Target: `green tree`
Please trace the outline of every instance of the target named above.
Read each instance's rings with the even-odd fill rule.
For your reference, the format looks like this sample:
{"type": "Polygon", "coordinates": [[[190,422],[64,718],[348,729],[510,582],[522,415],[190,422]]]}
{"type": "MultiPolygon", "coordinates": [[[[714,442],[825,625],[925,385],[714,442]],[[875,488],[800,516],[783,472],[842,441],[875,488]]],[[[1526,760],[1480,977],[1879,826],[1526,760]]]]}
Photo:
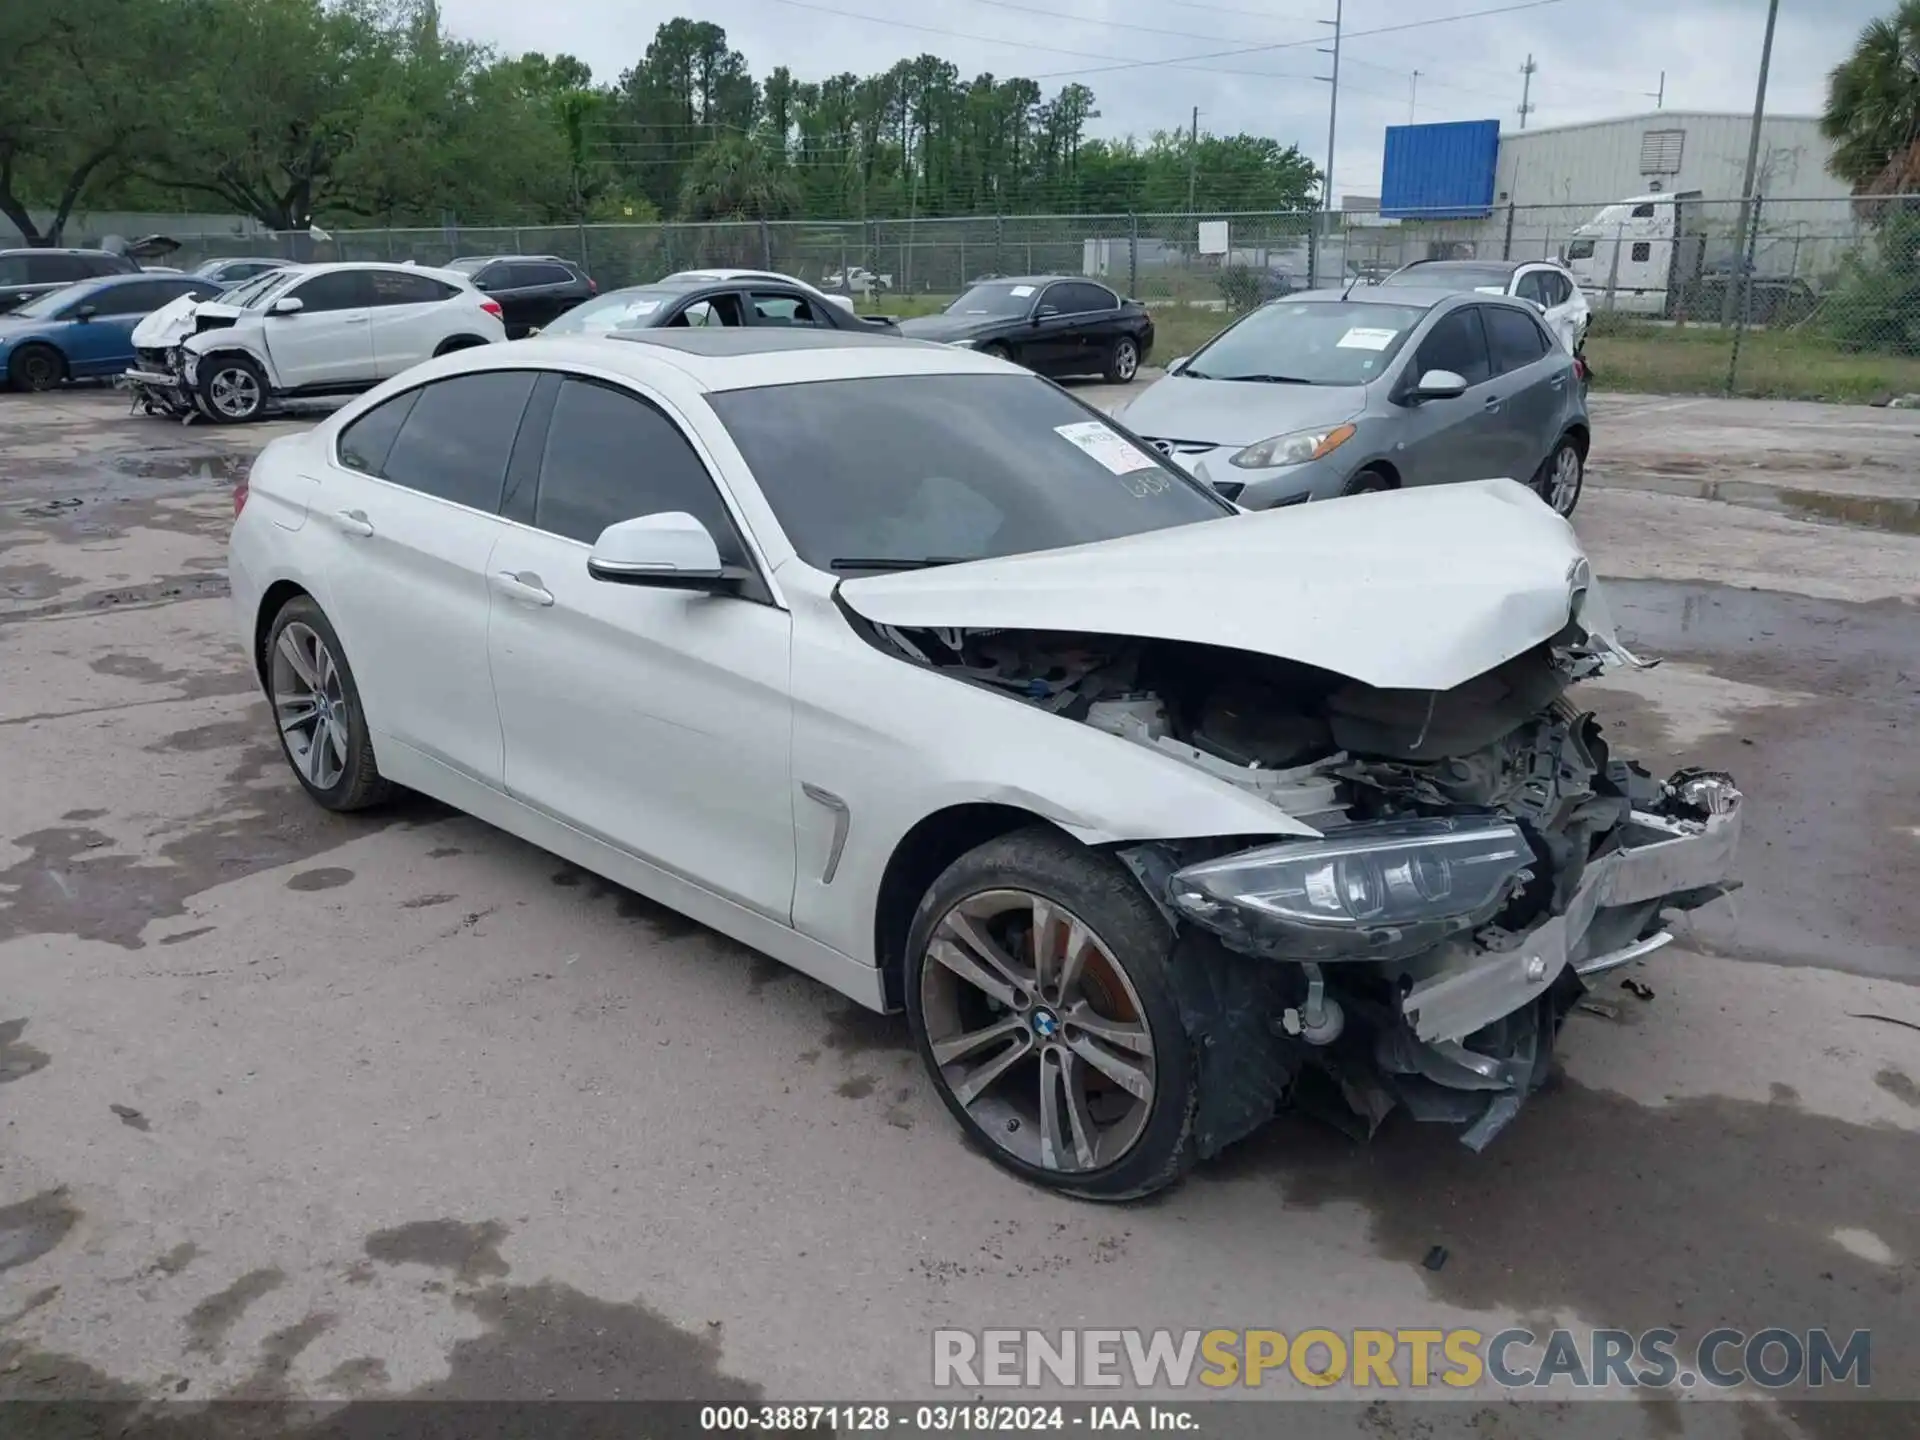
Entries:
{"type": "Polygon", "coordinates": [[[1829,73],[1821,130],[1834,144],[1829,170],[1852,186],[1856,194],[1905,194],[1920,188],[1920,0],[1902,0],[1892,15],[1874,20],[1862,29],[1849,56],[1829,73]]]}
{"type": "Polygon", "coordinates": [[[793,218],[799,212],[801,196],[787,171],[771,163],[765,146],[749,136],[725,133],[696,155],[687,168],[680,199],[680,215],[689,221],[778,220],[793,218]]]}
{"type": "Polygon", "coordinates": [[[58,5],[13,0],[0,4],[0,55],[8,56],[7,75],[0,83],[0,210],[31,245],[58,245],[74,208],[114,184],[122,168],[152,142],[175,94],[175,78],[154,74],[151,59],[179,6],[168,0],[64,0],[58,5]],[[44,226],[35,221],[33,206],[50,212],[44,226]]]}

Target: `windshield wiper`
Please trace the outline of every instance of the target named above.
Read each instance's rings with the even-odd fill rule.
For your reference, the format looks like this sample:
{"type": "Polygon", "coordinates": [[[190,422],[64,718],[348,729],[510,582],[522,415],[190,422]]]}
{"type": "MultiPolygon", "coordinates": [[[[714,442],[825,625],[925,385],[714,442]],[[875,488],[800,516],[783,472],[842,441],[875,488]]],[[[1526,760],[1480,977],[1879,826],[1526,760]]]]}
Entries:
{"type": "Polygon", "coordinates": [[[1230,382],[1255,382],[1264,383],[1310,385],[1316,382],[1301,377],[1273,374],[1242,374],[1226,376],[1208,377],[1230,382]]]}
{"type": "Polygon", "coordinates": [[[846,570],[903,571],[966,563],[970,557],[936,556],[915,558],[898,557],[868,558],[859,557],[834,559],[829,562],[829,568],[835,571],[846,570]]]}

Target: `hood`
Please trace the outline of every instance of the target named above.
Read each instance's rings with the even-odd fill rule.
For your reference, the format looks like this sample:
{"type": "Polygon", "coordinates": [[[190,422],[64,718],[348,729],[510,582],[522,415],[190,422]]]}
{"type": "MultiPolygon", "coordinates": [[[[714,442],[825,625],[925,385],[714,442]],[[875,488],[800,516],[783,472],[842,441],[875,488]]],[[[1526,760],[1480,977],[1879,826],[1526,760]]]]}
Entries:
{"type": "Polygon", "coordinates": [[[1571,527],[1528,489],[1510,480],[1491,480],[1317,502],[1308,506],[1229,517],[1071,548],[843,581],[838,593],[852,611],[875,623],[908,628],[1023,629],[1135,636],[1234,648],[1315,666],[1383,689],[1448,690],[1557,635],[1570,621],[1576,587],[1587,586],[1582,622],[1605,647],[1615,648],[1604,602],[1571,527]]]}
{"type": "Polygon", "coordinates": [[[138,322],[132,333],[132,343],[138,349],[167,349],[179,344],[194,328],[194,317],[205,302],[184,294],[147,315],[138,322]]]}
{"type": "Polygon", "coordinates": [[[0,343],[6,343],[32,332],[38,331],[49,325],[63,325],[67,322],[46,321],[20,317],[7,313],[0,313],[0,343]]]}
{"type": "Polygon", "coordinates": [[[1356,416],[1365,406],[1366,393],[1363,387],[1300,385],[1202,380],[1168,375],[1152,385],[1115,415],[1121,423],[1142,436],[1207,443],[1238,448],[1293,431],[1340,424],[1356,416]]]}
{"type": "Polygon", "coordinates": [[[978,316],[969,317],[941,315],[906,318],[897,323],[901,334],[909,338],[937,342],[950,342],[963,340],[988,331],[1001,329],[1014,321],[1004,317],[978,316]]]}

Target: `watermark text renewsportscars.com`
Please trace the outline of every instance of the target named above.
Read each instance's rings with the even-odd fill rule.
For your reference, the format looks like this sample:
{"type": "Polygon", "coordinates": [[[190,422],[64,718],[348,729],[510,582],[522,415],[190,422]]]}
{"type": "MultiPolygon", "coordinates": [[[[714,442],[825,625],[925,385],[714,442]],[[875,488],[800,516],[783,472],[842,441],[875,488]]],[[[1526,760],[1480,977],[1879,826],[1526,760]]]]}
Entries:
{"type": "Polygon", "coordinates": [[[1289,1333],[1270,1329],[1148,1330],[1127,1329],[934,1331],[932,1382],[941,1387],[1201,1388],[1215,1392],[1285,1387],[1423,1390],[1468,1389],[1488,1382],[1511,1389],[1568,1386],[1579,1389],[1871,1387],[1871,1331],[1791,1330],[1772,1326],[1752,1331],[1720,1327],[1685,1341],[1675,1330],[1557,1329],[1539,1335],[1530,1330],[1311,1328],[1289,1333]]]}

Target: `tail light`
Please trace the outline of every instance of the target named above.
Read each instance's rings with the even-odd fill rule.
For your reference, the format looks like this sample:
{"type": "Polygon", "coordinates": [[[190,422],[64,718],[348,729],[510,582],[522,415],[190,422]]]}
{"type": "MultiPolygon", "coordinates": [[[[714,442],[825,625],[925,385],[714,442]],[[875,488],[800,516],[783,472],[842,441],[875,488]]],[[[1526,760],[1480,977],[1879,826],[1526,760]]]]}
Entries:
{"type": "Polygon", "coordinates": [[[248,478],[243,476],[236,485],[233,491],[233,516],[237,521],[249,497],[250,487],[248,478]]]}
{"type": "Polygon", "coordinates": [[[490,298],[482,300],[480,309],[497,319],[503,318],[503,309],[499,302],[490,298]]]}
{"type": "Polygon", "coordinates": [[[597,282],[588,276],[587,283],[590,295],[597,295],[598,291],[597,282]]]}

